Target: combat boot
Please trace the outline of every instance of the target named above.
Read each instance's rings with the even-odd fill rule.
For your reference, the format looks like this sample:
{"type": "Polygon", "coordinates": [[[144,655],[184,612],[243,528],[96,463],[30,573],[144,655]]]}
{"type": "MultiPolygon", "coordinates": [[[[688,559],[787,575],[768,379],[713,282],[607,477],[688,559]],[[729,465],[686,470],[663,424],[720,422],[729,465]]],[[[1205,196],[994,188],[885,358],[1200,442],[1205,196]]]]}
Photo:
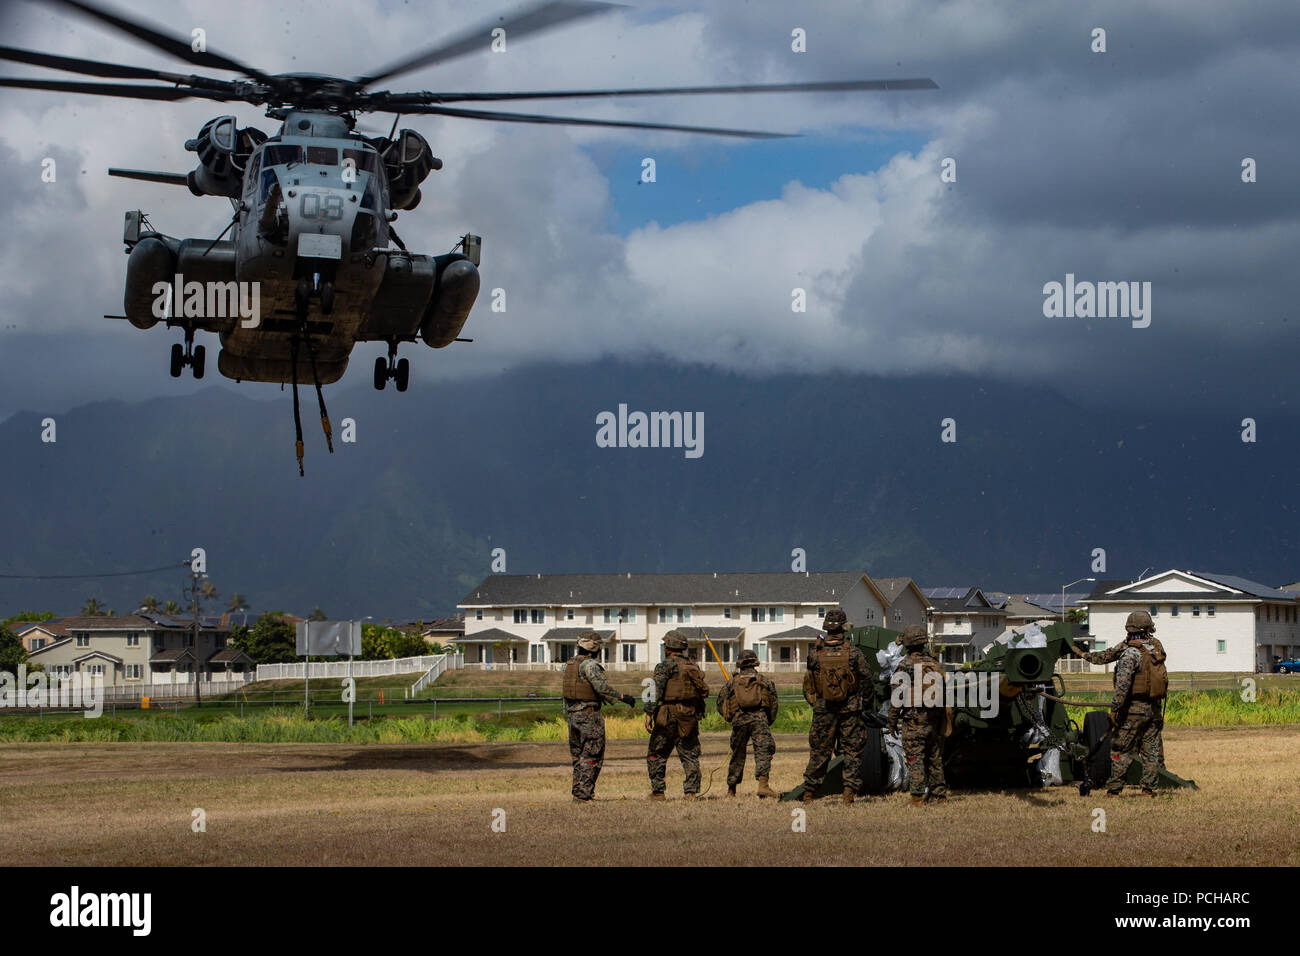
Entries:
{"type": "Polygon", "coordinates": [[[736,785],[728,785],[727,793],[727,797],[733,798],[737,796],[737,790],[736,785]]]}
{"type": "Polygon", "coordinates": [[[1116,791],[1106,790],[1106,797],[1118,797],[1121,795],[1121,791],[1116,791]]]}
{"type": "Polygon", "coordinates": [[[688,801],[694,801],[698,796],[699,794],[692,792],[684,794],[684,799],[688,801]]]}
{"type": "Polygon", "coordinates": [[[853,805],[855,798],[855,794],[853,788],[845,787],[842,794],[842,801],[844,805],[849,806],[853,805]]]}
{"type": "Polygon", "coordinates": [[[652,792],[649,799],[653,801],[662,801],[666,800],[665,794],[661,792],[652,792]]]}
{"type": "Polygon", "coordinates": [[[1141,795],[1153,798],[1157,796],[1157,791],[1152,789],[1148,789],[1144,788],[1141,795]]]}
{"type": "Polygon", "coordinates": [[[777,797],[778,793],[769,787],[768,777],[760,777],[756,779],[758,784],[757,796],[761,798],[772,797],[777,797]]]}
{"type": "Polygon", "coordinates": [[[910,802],[912,806],[919,806],[924,804],[925,800],[924,795],[912,794],[910,798],[910,802]]]}
{"type": "Polygon", "coordinates": [[[801,798],[802,802],[806,804],[811,804],[816,798],[814,790],[805,785],[804,793],[801,798]]]}
{"type": "Polygon", "coordinates": [[[947,796],[946,794],[940,794],[929,797],[929,801],[932,802],[941,804],[946,802],[947,796]]]}

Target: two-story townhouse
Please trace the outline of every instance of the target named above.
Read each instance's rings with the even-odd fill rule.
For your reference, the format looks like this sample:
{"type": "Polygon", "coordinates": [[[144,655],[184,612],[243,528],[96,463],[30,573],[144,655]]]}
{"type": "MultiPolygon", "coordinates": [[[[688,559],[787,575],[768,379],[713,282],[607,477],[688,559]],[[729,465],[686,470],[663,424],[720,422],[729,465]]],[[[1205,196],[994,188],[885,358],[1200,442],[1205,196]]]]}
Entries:
{"type": "Polygon", "coordinates": [[[649,668],[663,657],[663,637],[674,628],[685,635],[697,660],[712,667],[714,651],[725,665],[734,662],[741,649],[754,649],[763,661],[794,666],[805,660],[809,644],[817,640],[826,611],[841,606],[853,623],[896,627],[924,619],[924,597],[910,578],[889,578],[883,588],[862,572],[783,573],[708,573],[690,574],[490,575],[457,605],[464,613],[465,634],[450,642],[464,647],[467,665],[507,664],[552,665],[571,658],[578,634],[594,628],[606,640],[603,653],[606,664],[623,669],[649,668]]]}
{"type": "Polygon", "coordinates": [[[1089,631],[1097,647],[1124,640],[1124,622],[1131,611],[1146,610],[1156,623],[1157,635],[1168,652],[1170,670],[1239,672],[1268,671],[1275,656],[1287,657],[1300,651],[1300,609],[1295,591],[1276,589],[1235,575],[1172,569],[1132,582],[1100,582],[1084,603],[1088,609],[1089,631]]]}
{"type": "Polygon", "coordinates": [[[941,661],[949,663],[964,663],[974,660],[1004,632],[1007,612],[986,596],[980,588],[971,586],[955,587],[926,587],[921,589],[930,603],[929,630],[931,641],[941,661]]]}

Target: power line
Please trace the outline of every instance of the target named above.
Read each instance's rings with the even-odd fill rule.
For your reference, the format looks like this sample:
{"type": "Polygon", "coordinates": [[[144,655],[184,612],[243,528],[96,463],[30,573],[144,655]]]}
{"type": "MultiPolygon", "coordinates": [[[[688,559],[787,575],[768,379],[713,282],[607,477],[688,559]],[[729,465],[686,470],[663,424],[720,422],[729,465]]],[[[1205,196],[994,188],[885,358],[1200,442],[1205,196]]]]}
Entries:
{"type": "Polygon", "coordinates": [[[51,575],[32,575],[0,574],[0,580],[65,580],[105,578],[129,576],[157,573],[162,571],[175,570],[188,565],[188,561],[174,563],[161,567],[131,571],[97,573],[91,574],[51,575]]]}

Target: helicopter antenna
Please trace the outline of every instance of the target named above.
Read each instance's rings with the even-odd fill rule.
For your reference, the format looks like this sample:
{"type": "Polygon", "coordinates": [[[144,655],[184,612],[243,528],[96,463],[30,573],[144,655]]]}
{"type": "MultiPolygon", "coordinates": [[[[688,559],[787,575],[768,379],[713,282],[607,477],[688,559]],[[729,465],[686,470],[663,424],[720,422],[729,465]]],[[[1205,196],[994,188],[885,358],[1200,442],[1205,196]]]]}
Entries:
{"type": "Polygon", "coordinates": [[[390,143],[395,135],[400,117],[400,113],[394,115],[393,123],[388,136],[390,143]]]}

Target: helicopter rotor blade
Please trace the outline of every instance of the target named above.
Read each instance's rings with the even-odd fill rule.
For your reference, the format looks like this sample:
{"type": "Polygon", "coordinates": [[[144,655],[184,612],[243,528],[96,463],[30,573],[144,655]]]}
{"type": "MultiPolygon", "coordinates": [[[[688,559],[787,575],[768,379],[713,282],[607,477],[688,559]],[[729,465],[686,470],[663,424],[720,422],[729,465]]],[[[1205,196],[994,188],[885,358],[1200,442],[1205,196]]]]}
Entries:
{"type": "Polygon", "coordinates": [[[167,184],[189,186],[188,174],[180,173],[172,173],[156,171],[109,168],[108,175],[118,177],[167,184]]]}
{"type": "Polygon", "coordinates": [[[0,78],[0,87],[19,88],[78,93],[151,100],[176,101],[192,97],[220,101],[226,101],[241,98],[230,92],[192,88],[99,83],[22,78],[0,78]]]}
{"type": "Polygon", "coordinates": [[[209,89],[234,91],[234,84],[227,80],[191,75],[185,75],[120,64],[62,56],[4,46],[0,46],[0,60],[18,62],[91,76],[130,79],[150,79],[179,84],[196,85],[209,89]]]}
{"type": "Polygon", "coordinates": [[[171,36],[111,9],[81,0],[44,0],[48,3],[68,6],[87,16],[115,28],[175,57],[198,66],[235,72],[255,79],[274,87],[277,83],[273,78],[255,69],[228,57],[207,51],[201,52],[194,51],[189,40],[171,36]]]}
{"type": "Polygon", "coordinates": [[[364,87],[409,71],[486,49],[494,29],[503,29],[508,42],[579,19],[619,9],[622,5],[591,0],[550,0],[523,9],[511,15],[495,18],[470,29],[462,31],[454,37],[424,51],[394,63],[373,74],[356,78],[354,82],[364,87]]]}
{"type": "Polygon", "coordinates": [[[719,94],[862,91],[890,92],[939,89],[938,85],[929,78],[894,80],[859,80],[771,84],[584,90],[551,91],[434,93],[412,94],[391,94],[386,101],[394,106],[408,102],[441,104],[468,101],[496,101],[540,99],[719,94]]]}
{"type": "Polygon", "coordinates": [[[632,121],[603,120],[572,117],[477,110],[435,105],[412,104],[401,108],[401,114],[424,114],[531,124],[621,128],[699,133],[739,138],[758,139],[786,138],[799,135],[785,133],[632,121]]]}

